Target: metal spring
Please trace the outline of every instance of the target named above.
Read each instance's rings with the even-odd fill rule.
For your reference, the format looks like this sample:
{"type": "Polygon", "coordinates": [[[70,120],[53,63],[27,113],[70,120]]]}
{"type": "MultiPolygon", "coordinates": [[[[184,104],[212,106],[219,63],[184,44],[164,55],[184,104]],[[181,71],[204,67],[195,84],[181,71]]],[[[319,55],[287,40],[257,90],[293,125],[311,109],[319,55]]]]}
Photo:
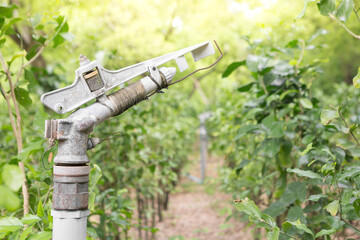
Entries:
{"type": "Polygon", "coordinates": [[[121,89],[118,91],[109,95],[108,98],[114,104],[112,105],[116,107],[114,110],[114,116],[118,115],[124,112],[131,107],[144,100],[147,99],[146,92],[144,87],[141,82],[142,81],[138,81],[134,83],[133,83],[126,87],[121,89]]]}

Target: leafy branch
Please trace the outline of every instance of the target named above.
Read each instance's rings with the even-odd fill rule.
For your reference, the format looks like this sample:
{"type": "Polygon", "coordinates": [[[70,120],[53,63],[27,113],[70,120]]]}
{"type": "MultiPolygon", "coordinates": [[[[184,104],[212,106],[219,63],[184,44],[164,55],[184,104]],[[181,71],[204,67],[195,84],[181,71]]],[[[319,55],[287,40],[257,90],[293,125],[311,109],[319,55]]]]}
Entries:
{"type": "MultiPolygon", "coordinates": [[[[353,32],[342,22],[334,15],[330,13],[329,14],[330,18],[333,20],[334,20],[342,27],[351,35],[355,38],[358,39],[360,39],[360,35],[358,35],[353,32]]],[[[357,11],[356,14],[358,17],[357,11]]]]}
{"type": "MultiPolygon", "coordinates": [[[[17,84],[22,76],[23,70],[37,59],[41,55],[45,48],[45,47],[49,45],[62,30],[66,22],[66,18],[63,18],[61,24],[58,24],[57,29],[53,35],[43,44],[32,58],[25,63],[24,64],[24,59],[25,53],[23,52],[17,55],[13,56],[10,62],[6,62],[3,55],[0,49],[0,60],[1,66],[5,74],[5,78],[8,83],[8,87],[9,91],[6,91],[3,85],[0,82],[0,89],[3,96],[6,102],[7,106],[10,123],[17,143],[17,153],[20,154],[23,148],[22,131],[22,120],[21,113],[18,100],[15,92],[17,84]],[[20,67],[15,78],[11,71],[11,64],[17,57],[21,57],[21,62],[20,67]],[[16,120],[13,113],[13,112],[13,108],[16,116],[16,120]]],[[[18,161],[18,165],[21,171],[22,177],[22,189],[23,201],[24,215],[29,214],[29,195],[28,188],[26,184],[26,176],[24,164],[22,161],[18,161]]],[[[22,43],[19,47],[23,48],[22,43]]]]}
{"type": "Polygon", "coordinates": [[[354,135],[352,131],[349,127],[345,119],[340,110],[341,109],[336,110],[338,111],[339,115],[344,123],[345,127],[348,128],[349,128],[349,133],[356,142],[359,147],[360,145],[360,144],[358,140],[355,135],[354,135]]]}

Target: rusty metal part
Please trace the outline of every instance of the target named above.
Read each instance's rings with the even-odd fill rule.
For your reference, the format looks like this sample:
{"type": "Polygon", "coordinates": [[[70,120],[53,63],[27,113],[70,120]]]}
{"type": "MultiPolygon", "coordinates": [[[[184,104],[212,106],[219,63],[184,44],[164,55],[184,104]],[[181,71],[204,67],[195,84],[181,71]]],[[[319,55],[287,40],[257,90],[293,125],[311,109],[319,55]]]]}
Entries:
{"type": "Polygon", "coordinates": [[[104,83],[100,76],[99,72],[97,68],[94,69],[94,70],[83,75],[84,78],[91,92],[93,92],[100,89],[104,87],[104,83]]]}
{"type": "Polygon", "coordinates": [[[90,168],[89,166],[54,166],[54,181],[53,204],[53,208],[57,210],[82,210],[88,208],[88,187],[90,168]]]}

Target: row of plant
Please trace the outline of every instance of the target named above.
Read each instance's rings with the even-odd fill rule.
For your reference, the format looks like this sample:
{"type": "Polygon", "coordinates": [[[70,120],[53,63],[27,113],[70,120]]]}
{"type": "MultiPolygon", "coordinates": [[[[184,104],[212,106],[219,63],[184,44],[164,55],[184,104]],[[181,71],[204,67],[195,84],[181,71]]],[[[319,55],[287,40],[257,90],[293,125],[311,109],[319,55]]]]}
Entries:
{"type": "MultiPolygon", "coordinates": [[[[242,66],[247,69],[243,74],[250,73],[252,81],[239,87],[231,96],[246,95],[246,100],[225,96],[220,103],[222,107],[212,121],[213,151],[226,154],[225,166],[221,170],[221,180],[224,190],[233,194],[236,209],[249,216],[249,222],[265,230],[267,239],[333,239],[333,237],[343,237],[347,239],[355,239],[360,234],[359,223],[360,219],[359,174],[359,142],[358,138],[359,108],[357,102],[360,96],[358,90],[343,84],[334,85],[332,92],[313,91],[312,85],[322,73],[322,60],[309,58],[305,61],[304,55],[315,55],[313,51],[325,51],[318,47],[325,30],[319,30],[309,40],[295,39],[280,47],[270,41],[249,41],[249,54],[245,60],[231,63],[222,76],[227,77],[242,66]]],[[[336,8],[335,1],[323,0],[317,3],[320,13],[328,15],[343,26],[353,11],[357,15],[353,2],[345,0],[336,8]]],[[[265,232],[254,230],[255,238],[261,238],[265,232]]],[[[302,17],[311,1],[305,1],[305,7],[298,17],[302,17]]],[[[354,84],[357,85],[358,77],[354,77],[354,84]]],[[[239,214],[233,213],[234,218],[239,214]]]]}

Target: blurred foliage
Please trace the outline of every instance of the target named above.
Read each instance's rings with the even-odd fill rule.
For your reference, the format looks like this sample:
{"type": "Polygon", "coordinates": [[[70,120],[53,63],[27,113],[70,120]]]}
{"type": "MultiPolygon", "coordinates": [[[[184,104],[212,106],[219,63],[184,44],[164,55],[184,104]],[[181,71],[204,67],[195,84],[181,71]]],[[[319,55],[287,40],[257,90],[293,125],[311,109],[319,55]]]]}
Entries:
{"type": "MultiPolygon", "coordinates": [[[[358,92],[348,86],[357,72],[360,49],[355,47],[355,40],[329,17],[319,16],[332,10],[332,1],[306,1],[270,0],[245,1],[225,0],[144,1],[55,0],[1,1],[0,14],[0,48],[11,77],[19,76],[12,94],[5,67],[0,71],[0,82],[3,87],[2,96],[14,94],[15,101],[8,106],[6,101],[0,101],[0,194],[0,239],[50,239],[52,226],[51,208],[52,176],[41,164],[41,156],[46,145],[43,138],[44,119],[64,118],[68,115],[58,115],[44,108],[39,100],[42,93],[72,84],[80,53],[99,61],[108,69],[117,69],[203,41],[215,39],[224,51],[224,58],[214,69],[193,76],[179,86],[175,86],[134,107],[122,115],[107,121],[95,129],[93,135],[104,139],[121,132],[120,137],[106,141],[89,152],[92,168],[89,185],[91,214],[88,225],[88,239],[108,239],[131,238],[131,228],[136,228],[141,239],[154,238],[156,232],[155,219],[162,220],[161,211],[167,207],[169,194],[176,185],[183,169],[194,150],[199,113],[210,110],[216,113],[207,126],[211,133],[213,154],[225,155],[225,164],[220,173],[223,189],[244,200],[236,206],[249,215],[256,224],[264,227],[260,219],[268,223],[269,238],[275,239],[281,231],[306,238],[315,234],[323,236],[343,231],[347,225],[341,218],[351,221],[357,221],[358,203],[356,164],[358,160],[358,150],[350,140],[350,132],[356,134],[359,120],[358,92]],[[29,213],[24,216],[22,207],[24,200],[21,188],[23,177],[19,163],[24,163],[29,197],[29,213]],[[18,102],[21,115],[20,127],[22,147],[19,149],[19,138],[15,136],[10,117],[18,118],[14,102],[18,102]],[[265,213],[259,213],[259,209],[247,197],[253,199],[265,213]],[[340,113],[349,122],[349,126],[343,125],[340,113]]],[[[355,15],[343,7],[335,17],[347,21],[346,25],[356,33],[360,28],[355,15]]],[[[207,65],[214,60],[208,57],[197,64],[190,62],[190,70],[207,65]]],[[[50,166],[53,154],[57,153],[55,147],[44,158],[50,166]]],[[[188,72],[177,74],[178,79],[188,72]]]]}
{"type": "MultiPolygon", "coordinates": [[[[343,84],[333,84],[336,91],[326,92],[312,89],[314,82],[319,80],[319,76],[324,75],[324,58],[306,59],[305,54],[317,55],[317,51],[324,51],[321,44],[329,34],[320,28],[315,34],[306,39],[297,38],[283,44],[262,41],[266,44],[258,45],[259,40],[252,41],[246,37],[251,53],[244,60],[231,63],[224,72],[222,77],[227,77],[243,65],[250,72],[252,81],[237,88],[237,92],[248,94],[247,99],[234,99],[230,101],[225,97],[216,108],[217,114],[213,119],[210,127],[213,131],[213,150],[226,154],[225,165],[221,170],[221,179],[224,190],[234,195],[236,209],[249,216],[249,221],[260,228],[266,228],[266,239],[330,239],[341,236],[346,239],[352,239],[359,235],[358,192],[359,142],[357,138],[359,121],[357,100],[359,96],[358,91],[343,84]]],[[[330,0],[304,1],[304,7],[297,18],[303,17],[311,2],[316,2],[320,13],[331,17],[338,28],[343,27],[349,34],[349,30],[343,23],[347,22],[351,15],[358,15],[352,0],[344,0],[338,5],[330,0]]],[[[238,216],[236,211],[231,217],[238,216]]],[[[356,87],[356,76],[353,81],[356,87]]]]}

